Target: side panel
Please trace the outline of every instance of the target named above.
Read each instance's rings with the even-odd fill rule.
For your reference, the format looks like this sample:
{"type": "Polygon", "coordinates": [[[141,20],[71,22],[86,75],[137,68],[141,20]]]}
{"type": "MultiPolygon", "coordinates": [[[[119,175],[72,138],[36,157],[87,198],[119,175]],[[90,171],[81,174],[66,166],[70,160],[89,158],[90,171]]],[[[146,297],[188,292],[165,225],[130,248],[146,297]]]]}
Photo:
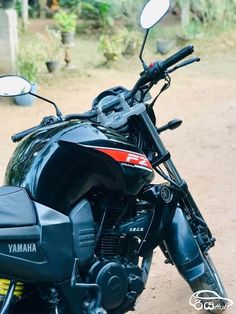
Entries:
{"type": "Polygon", "coordinates": [[[80,201],[71,212],[69,216],[71,220],[73,229],[73,241],[74,253],[76,257],[79,261],[79,265],[81,266],[85,265],[88,261],[92,259],[94,255],[95,243],[95,236],[94,221],[91,207],[88,201],[84,199],[84,200],[80,201]]]}
{"type": "Polygon", "coordinates": [[[73,255],[72,232],[71,224],[68,217],[52,209],[35,202],[36,213],[38,221],[36,226],[3,228],[0,229],[0,267],[2,276],[13,277],[21,281],[32,282],[60,282],[70,278],[73,265],[73,255]]]}

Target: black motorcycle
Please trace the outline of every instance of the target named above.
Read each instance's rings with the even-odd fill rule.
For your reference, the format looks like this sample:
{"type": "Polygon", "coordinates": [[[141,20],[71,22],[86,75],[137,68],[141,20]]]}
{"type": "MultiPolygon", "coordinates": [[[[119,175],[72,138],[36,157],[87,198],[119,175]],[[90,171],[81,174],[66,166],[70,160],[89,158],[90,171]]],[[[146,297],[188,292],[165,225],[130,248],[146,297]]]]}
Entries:
{"type": "Polygon", "coordinates": [[[140,54],[140,59],[144,69],[132,91],[120,86],[104,91],[94,100],[92,110],[83,114],[63,115],[55,103],[31,92],[31,84],[19,76],[1,76],[0,81],[0,96],[15,96],[29,93],[52,104],[56,110],[56,116],[45,117],[39,125],[11,137],[14,142],[20,142],[9,163],[5,177],[5,186],[0,188],[0,298],[2,305],[0,314],[11,313],[121,314],[134,309],[136,301],[145,288],[152,261],[153,250],[159,246],[166,258],[166,263],[174,264],[194,292],[201,291],[203,298],[197,300],[196,310],[204,307],[214,313],[222,312],[227,306],[226,293],[208,253],[215,241],[200,211],[192,198],[185,181],[181,178],[172,161],[170,154],[161,141],[160,134],[166,130],[172,130],[180,126],[182,121],[174,120],[161,127],[157,127],[153,108],[158,96],[171,85],[170,73],[201,59],[195,58],[179,63],[183,59],[192,54],[194,50],[193,46],[186,47],[164,61],[156,61],[148,67],[141,56],[150,30],[169,10],[169,0],[147,2],[142,12],[141,25],[147,30],[140,54]],[[165,83],[159,94],[151,101],[149,93],[150,89],[162,79],[165,83]],[[165,183],[152,184],[155,172],[164,179],[165,183]],[[212,299],[209,307],[211,292],[220,297],[212,299]]]}

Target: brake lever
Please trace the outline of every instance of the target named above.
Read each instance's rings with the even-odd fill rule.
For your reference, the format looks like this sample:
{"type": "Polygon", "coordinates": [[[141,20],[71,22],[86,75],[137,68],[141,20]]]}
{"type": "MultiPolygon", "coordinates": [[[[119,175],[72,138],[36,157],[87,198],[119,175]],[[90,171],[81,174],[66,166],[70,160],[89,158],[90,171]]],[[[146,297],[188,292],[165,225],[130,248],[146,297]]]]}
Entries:
{"type": "Polygon", "coordinates": [[[167,69],[166,72],[167,73],[169,74],[182,67],[186,66],[195,62],[199,62],[201,59],[198,57],[194,57],[196,58],[192,58],[181,63],[170,69],[167,69]]]}

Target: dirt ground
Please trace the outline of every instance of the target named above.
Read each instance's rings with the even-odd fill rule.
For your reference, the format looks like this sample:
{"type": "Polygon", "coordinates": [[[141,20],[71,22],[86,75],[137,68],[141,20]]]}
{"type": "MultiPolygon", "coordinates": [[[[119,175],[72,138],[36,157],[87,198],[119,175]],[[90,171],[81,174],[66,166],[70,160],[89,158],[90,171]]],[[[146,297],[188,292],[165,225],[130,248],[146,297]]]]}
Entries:
{"type": "MultiPolygon", "coordinates": [[[[211,44],[211,48],[197,46],[197,52],[202,58],[202,62],[180,70],[172,75],[172,87],[161,97],[156,106],[157,119],[159,126],[174,118],[181,118],[184,122],[179,130],[166,132],[163,136],[164,141],[170,151],[179,171],[186,180],[216,239],[216,246],[212,249],[211,254],[228,292],[228,296],[236,303],[236,247],[235,242],[236,204],[236,75],[235,41],[225,41],[223,39],[211,44]]],[[[69,73],[64,80],[57,76],[48,75],[40,85],[38,93],[55,101],[60,107],[64,113],[82,112],[89,108],[92,100],[97,94],[107,88],[118,85],[123,85],[130,88],[137,78],[140,71],[140,66],[134,58],[122,62],[109,69],[96,68],[88,70],[86,75],[78,77],[69,73]]],[[[149,280],[146,290],[140,298],[136,307],[138,314],[144,313],[155,314],[187,314],[196,312],[188,303],[191,294],[191,290],[178,273],[175,267],[163,263],[164,259],[158,248],[155,253],[149,280]]],[[[27,108],[19,107],[1,98],[0,103],[0,178],[3,182],[4,173],[9,159],[16,145],[11,142],[10,137],[14,133],[35,125],[39,123],[44,115],[52,114],[53,110],[49,104],[38,101],[31,107],[27,108]]],[[[226,313],[236,313],[236,305],[233,305],[226,313]]]]}

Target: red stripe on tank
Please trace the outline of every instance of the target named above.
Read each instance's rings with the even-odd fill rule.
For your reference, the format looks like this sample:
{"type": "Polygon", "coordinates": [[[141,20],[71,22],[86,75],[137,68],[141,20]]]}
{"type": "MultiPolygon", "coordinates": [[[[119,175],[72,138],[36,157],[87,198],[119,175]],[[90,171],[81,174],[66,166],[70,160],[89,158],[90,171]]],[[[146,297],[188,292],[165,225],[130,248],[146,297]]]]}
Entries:
{"type": "Polygon", "coordinates": [[[111,157],[115,160],[121,163],[129,163],[129,164],[141,166],[150,169],[152,169],[152,167],[149,161],[145,155],[129,151],[118,149],[111,149],[107,148],[93,147],[97,150],[102,152],[111,157]]]}

